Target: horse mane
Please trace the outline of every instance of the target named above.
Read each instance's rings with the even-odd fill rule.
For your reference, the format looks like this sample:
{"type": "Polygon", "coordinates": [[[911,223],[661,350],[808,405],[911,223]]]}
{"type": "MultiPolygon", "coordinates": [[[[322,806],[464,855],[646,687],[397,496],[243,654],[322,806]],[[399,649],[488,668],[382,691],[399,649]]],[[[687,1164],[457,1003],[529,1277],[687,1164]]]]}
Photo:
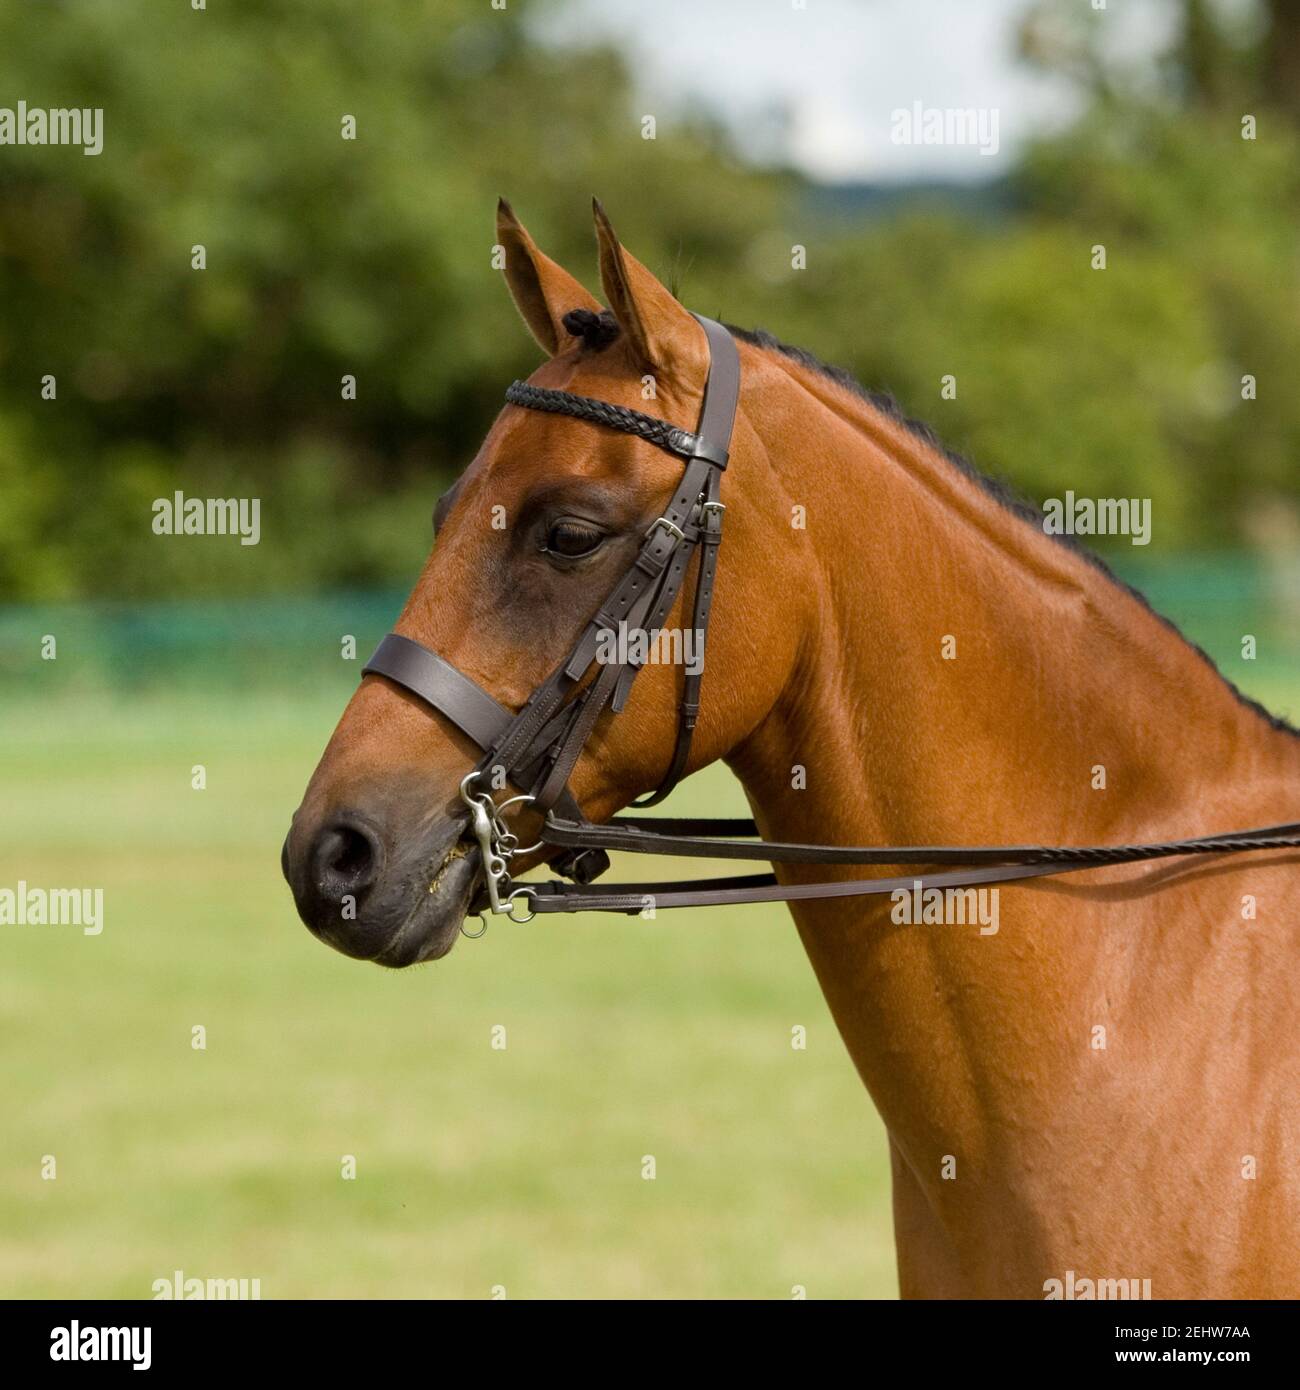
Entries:
{"type": "Polygon", "coordinates": [[[1114,586],[1131,597],[1195,654],[1213,671],[1239,704],[1267,722],[1273,729],[1300,738],[1300,729],[1250,697],[1220,670],[1213,658],[1170,619],[1155,609],[1143,593],[1116,575],[1104,559],[1069,533],[1045,529],[1043,511],[1004,479],[985,474],[962,455],[947,448],[928,424],[909,416],[891,393],[867,389],[845,369],[824,363],[810,352],[784,343],[764,330],[748,330],[725,324],[734,337],[754,347],[780,355],[832,381],[911,433],[984,491],[1005,510],[1080,557],[1114,586]]]}
{"type": "MultiPolygon", "coordinates": [[[[1080,557],[1114,586],[1131,597],[1207,665],[1241,705],[1279,731],[1300,738],[1300,729],[1242,692],[1200,645],[1188,637],[1173,621],[1155,609],[1142,592],[1116,575],[1105,560],[1071,534],[1045,528],[1043,511],[1008,482],[983,472],[964,456],[947,448],[928,424],[909,416],[891,393],[867,389],[846,369],[826,364],[809,351],[785,343],[763,329],[746,330],[724,322],[733,337],[760,350],[779,355],[830,380],[912,434],[996,501],[1003,509],[1080,557]]],[[[607,309],[598,314],[586,309],[576,309],[564,315],[562,322],[571,335],[580,339],[584,350],[601,352],[619,337],[620,325],[607,309]]]]}

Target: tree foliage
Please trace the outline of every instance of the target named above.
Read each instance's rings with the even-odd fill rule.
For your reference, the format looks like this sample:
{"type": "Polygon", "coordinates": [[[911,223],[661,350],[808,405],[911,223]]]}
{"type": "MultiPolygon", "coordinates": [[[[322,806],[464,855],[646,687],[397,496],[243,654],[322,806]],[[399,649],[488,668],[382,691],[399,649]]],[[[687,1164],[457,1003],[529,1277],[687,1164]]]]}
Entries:
{"type": "Polygon", "coordinates": [[[1016,175],[1012,211],[972,217],[938,200],[867,219],[834,214],[791,173],[742,166],[721,129],[699,114],[662,118],[647,141],[625,63],[607,49],[553,50],[531,33],[527,9],[439,0],[267,0],[255,7],[212,4],[204,11],[140,0],[68,0],[34,18],[29,6],[0,9],[0,70],[29,105],[104,108],[104,154],[54,147],[0,147],[0,592],[25,596],[261,591],[405,581],[424,546],[433,498],[470,457],[508,382],[537,361],[491,263],[495,196],[508,195],[541,243],[590,285],[596,281],[586,199],[598,191],[630,246],[699,310],[766,327],[896,394],[953,445],[1039,496],[1064,489],[1155,498],[1161,546],[1232,541],[1246,499],[1296,492],[1300,402],[1287,380],[1296,358],[1296,103],[1285,101],[1289,23],[1241,35],[1196,0],[1152,90],[1109,69],[1093,25],[1050,31],[1036,10],[1025,21],[1025,59],[1071,73],[1087,90],[1086,114],[1071,131],[1035,146],[1016,175]],[[262,498],[263,545],[167,544],[149,531],[153,498],[185,494],[262,498]],[[1244,373],[1258,377],[1258,400],[1240,399],[1244,373]],[[1259,139],[1240,138],[1245,113],[1258,116],[1259,139]],[[43,375],[57,378],[57,400],[39,398],[43,375]],[[807,247],[807,270],[791,269],[792,246],[807,247]],[[957,377],[956,399],[940,397],[943,375],[957,377]],[[1096,244],[1107,247],[1107,270],[1089,264],[1096,244]],[[357,400],[342,399],[343,376],[357,378],[357,400]]]}

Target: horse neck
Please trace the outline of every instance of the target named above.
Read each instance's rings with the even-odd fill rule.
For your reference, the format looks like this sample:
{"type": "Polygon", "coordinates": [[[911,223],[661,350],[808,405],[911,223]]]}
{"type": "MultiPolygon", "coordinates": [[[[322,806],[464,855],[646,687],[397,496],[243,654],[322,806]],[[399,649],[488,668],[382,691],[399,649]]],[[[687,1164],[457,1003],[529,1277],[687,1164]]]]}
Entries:
{"type": "Polygon", "coordinates": [[[865,843],[1092,842],[1234,829],[1233,813],[1289,818],[1285,787],[1300,771],[1300,741],[1243,704],[1202,654],[1098,566],[1014,513],[915,433],[813,371],[792,367],[777,429],[759,435],[771,460],[790,459],[782,486],[805,509],[809,548],[816,559],[808,623],[798,669],[769,717],[731,759],[769,833],[784,838],[865,843]],[[797,451],[782,445],[782,436],[801,440],[797,451]]]}
{"type": "MultiPolygon", "coordinates": [[[[808,546],[779,581],[784,596],[809,583],[800,661],[772,711],[730,758],[767,838],[842,844],[1118,843],[1242,828],[1294,819],[1300,742],[1242,705],[1209,664],[1153,613],[1085,560],[1010,512],[910,432],[817,379],[804,378],[763,443],[788,497],[807,506],[808,546]],[[782,453],[782,439],[799,439],[799,453],[782,453]]],[[[1040,1250],[1060,1237],[1040,1197],[1004,1193],[998,1202],[945,1204],[938,1157],[958,1153],[978,1159],[1007,1146],[1029,1148],[1085,1121],[1086,1107],[1061,1117],[1059,1079],[1077,1069],[1078,1040],[1060,1017],[1093,1019],[1141,980],[1143,1017],[1183,999],[1191,963],[1231,949],[1232,899],[1201,905],[1186,894],[1114,899],[1071,880],[1042,880],[998,894],[1001,936],[983,937],[975,927],[897,927],[887,897],[793,904],[793,914],[839,1031],[891,1134],[899,1228],[920,1248],[959,1249],[973,1268],[995,1231],[1040,1250]],[[1166,911],[1179,912],[1180,930],[1157,958],[1139,956],[1166,911]]],[[[861,877],[862,870],[779,865],[782,881],[861,877]]],[[[1016,1162],[984,1162],[985,1182],[1017,1171],[1016,1162]]],[[[773,527],[766,554],[795,550],[773,527]]],[[[1042,1153],[1024,1155],[1027,1169],[1053,1170],[1042,1153]]]]}

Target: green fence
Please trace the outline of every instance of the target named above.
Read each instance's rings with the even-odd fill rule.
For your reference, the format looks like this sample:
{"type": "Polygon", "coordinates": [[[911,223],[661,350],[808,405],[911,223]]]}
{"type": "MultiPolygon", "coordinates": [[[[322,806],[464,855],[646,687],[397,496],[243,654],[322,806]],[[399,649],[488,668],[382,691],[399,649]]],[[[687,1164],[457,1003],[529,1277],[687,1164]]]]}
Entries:
{"type": "Polygon", "coordinates": [[[1121,551],[1109,558],[1116,573],[1143,593],[1154,609],[1176,623],[1185,636],[1204,648],[1228,679],[1273,709],[1300,724],[1300,571],[1294,563],[1269,562],[1241,553],[1169,557],[1137,557],[1121,551]],[[1255,655],[1248,659],[1243,655],[1243,638],[1255,638],[1255,655]]]}
{"type": "MultiPolygon", "coordinates": [[[[396,592],[358,592],[315,597],[278,597],[259,600],[51,604],[0,608],[0,698],[150,689],[189,691],[350,687],[363,661],[400,611],[403,595],[396,592]],[[344,639],[354,638],[356,659],[344,658],[344,639]],[[55,660],[43,657],[47,638],[54,638],[55,660]]],[[[1300,689],[1300,605],[1287,600],[1275,568],[1238,554],[1166,560],[1120,558],[1115,568],[1145,593],[1152,605],[1208,651],[1231,680],[1266,701],[1300,689]],[[1257,657],[1243,660],[1242,638],[1249,633],[1257,640],[1257,657]]]]}
{"type": "Polygon", "coordinates": [[[46,604],[0,608],[0,697],[174,688],[178,691],[319,688],[336,680],[348,685],[356,680],[361,664],[399,613],[403,596],[398,593],[345,593],[319,597],[280,597],[255,600],[46,604]],[[52,636],[56,654],[53,661],[44,658],[43,645],[52,636]],[[355,660],[345,658],[345,638],[354,638],[355,660]]]}

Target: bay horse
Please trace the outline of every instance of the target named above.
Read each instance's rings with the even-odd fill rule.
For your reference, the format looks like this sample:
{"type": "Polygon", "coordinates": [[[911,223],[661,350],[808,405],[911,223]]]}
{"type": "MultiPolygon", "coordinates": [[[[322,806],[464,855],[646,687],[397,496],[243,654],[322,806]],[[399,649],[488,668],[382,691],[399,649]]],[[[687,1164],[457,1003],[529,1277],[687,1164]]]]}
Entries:
{"type": "MultiPolygon", "coordinates": [[[[764,335],[734,331],[743,381],[723,491],[729,540],[718,568],[708,678],[688,770],[723,758],[741,780],[764,838],[882,845],[1028,841],[1103,844],[1285,820],[1300,788],[1300,735],[1244,697],[1140,597],[846,377],[764,335]]],[[[969,926],[905,924],[882,898],[794,902],[791,913],[847,1049],[888,1129],[900,1287],[904,1297],[1047,1297],[1133,1281],[1156,1298],[1296,1296],[1300,1291],[1300,1135],[1296,1126],[1298,857],[1255,854],[1105,868],[1002,887],[996,933],[969,926]]],[[[435,514],[437,540],[396,626],[517,711],[596,611],[680,478],[680,465],[642,440],[508,405],[435,514]]],[[[345,954],[395,967],[440,957],[452,947],[483,881],[458,786],[479,755],[474,743],[388,678],[365,676],[317,765],[284,847],[283,866],[304,922],[345,954]]],[[[688,423],[699,415],[709,360],[701,324],[620,243],[598,206],[596,228],[604,306],[538,247],[504,202],[496,225],[513,302],[548,358],[529,381],[688,423]]],[[[675,749],[678,671],[646,665],[622,715],[597,723],[569,785],[588,818],[604,820],[659,783],[675,749]]],[[[827,872],[782,864],[783,884],[827,872]]]]}

